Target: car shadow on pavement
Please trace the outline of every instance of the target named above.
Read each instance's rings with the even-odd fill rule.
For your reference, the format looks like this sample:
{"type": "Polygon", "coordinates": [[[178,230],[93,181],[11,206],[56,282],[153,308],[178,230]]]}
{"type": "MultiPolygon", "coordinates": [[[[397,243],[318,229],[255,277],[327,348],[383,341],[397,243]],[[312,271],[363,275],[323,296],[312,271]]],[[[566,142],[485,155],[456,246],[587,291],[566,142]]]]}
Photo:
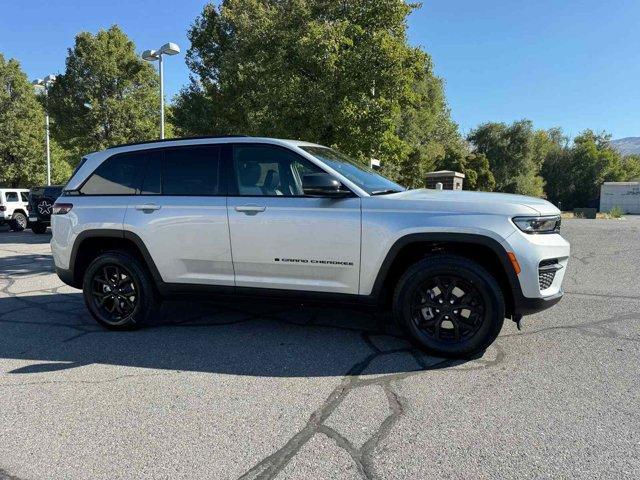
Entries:
{"type": "Polygon", "coordinates": [[[29,293],[0,298],[0,358],[12,361],[2,361],[4,374],[25,375],[73,369],[92,364],[179,371],[216,373],[234,375],[281,377],[301,377],[394,374],[455,365],[461,363],[429,356],[412,346],[390,320],[388,315],[373,311],[355,308],[292,303],[252,301],[177,301],[165,302],[155,323],[135,331],[115,332],[103,329],[89,316],[80,293],[57,293],[54,289],[44,294],[29,293]]]}
{"type": "Polygon", "coordinates": [[[4,277],[13,278],[42,274],[47,274],[54,273],[54,269],[51,263],[51,255],[47,254],[22,254],[20,255],[4,257],[0,258],[0,272],[4,277]]]}
{"type": "Polygon", "coordinates": [[[2,225],[0,228],[0,245],[11,244],[29,244],[33,245],[38,244],[48,244],[51,240],[51,235],[50,231],[44,234],[35,235],[28,231],[27,230],[20,232],[11,231],[8,226],[2,225]]]}

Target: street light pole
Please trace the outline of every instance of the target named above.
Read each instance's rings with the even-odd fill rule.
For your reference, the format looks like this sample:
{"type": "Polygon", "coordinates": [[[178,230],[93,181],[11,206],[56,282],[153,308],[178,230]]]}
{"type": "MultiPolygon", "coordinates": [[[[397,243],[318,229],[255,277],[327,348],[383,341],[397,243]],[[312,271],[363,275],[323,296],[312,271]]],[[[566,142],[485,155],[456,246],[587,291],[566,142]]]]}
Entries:
{"type": "Polygon", "coordinates": [[[159,65],[160,95],[160,139],[164,139],[164,98],[163,75],[163,57],[161,52],[158,59],[159,65]]]}
{"type": "Polygon", "coordinates": [[[163,55],[175,55],[180,53],[180,48],[174,43],[168,43],[156,50],[145,50],[142,54],[143,59],[150,62],[159,61],[160,98],[160,139],[164,139],[164,96],[163,73],[163,55]]]}
{"type": "Polygon", "coordinates": [[[50,143],[50,121],[48,109],[48,91],[50,87],[56,80],[56,75],[49,75],[43,79],[37,79],[32,82],[37,92],[38,88],[44,88],[45,102],[45,127],[46,135],[45,139],[46,149],[47,173],[47,185],[51,185],[51,166],[50,143]]]}
{"type": "MultiPolygon", "coordinates": [[[[51,169],[50,146],[50,123],[48,109],[48,105],[45,113],[46,139],[46,149],[47,171],[47,186],[51,185],[51,169]]],[[[46,101],[48,104],[48,92],[46,86],[45,89],[46,101]]]]}

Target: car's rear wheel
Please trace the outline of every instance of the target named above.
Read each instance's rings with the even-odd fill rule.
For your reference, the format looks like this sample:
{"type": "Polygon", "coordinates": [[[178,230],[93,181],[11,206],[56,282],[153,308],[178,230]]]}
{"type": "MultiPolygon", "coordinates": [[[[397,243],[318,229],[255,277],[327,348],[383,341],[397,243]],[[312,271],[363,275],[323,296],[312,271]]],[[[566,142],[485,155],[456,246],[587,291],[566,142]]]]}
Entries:
{"type": "Polygon", "coordinates": [[[496,338],[502,327],[505,313],[504,298],[500,287],[494,277],[483,267],[465,258],[453,255],[438,255],[423,260],[415,264],[407,270],[398,283],[393,300],[394,315],[416,343],[431,354],[447,357],[466,357],[485,350],[496,338]]]}
{"type": "Polygon", "coordinates": [[[23,213],[19,212],[15,212],[12,216],[11,222],[10,223],[10,227],[12,231],[23,231],[27,226],[27,217],[23,213]]]}
{"type": "Polygon", "coordinates": [[[47,229],[47,225],[39,222],[36,222],[31,224],[31,230],[36,234],[42,234],[46,233],[47,229]]]}
{"type": "Polygon", "coordinates": [[[153,284],[153,280],[142,263],[137,259],[128,253],[119,251],[111,251],[103,254],[98,257],[90,264],[85,273],[83,283],[83,293],[85,302],[90,312],[97,322],[107,328],[115,330],[127,330],[136,328],[140,325],[149,321],[157,310],[160,301],[153,284]]]}

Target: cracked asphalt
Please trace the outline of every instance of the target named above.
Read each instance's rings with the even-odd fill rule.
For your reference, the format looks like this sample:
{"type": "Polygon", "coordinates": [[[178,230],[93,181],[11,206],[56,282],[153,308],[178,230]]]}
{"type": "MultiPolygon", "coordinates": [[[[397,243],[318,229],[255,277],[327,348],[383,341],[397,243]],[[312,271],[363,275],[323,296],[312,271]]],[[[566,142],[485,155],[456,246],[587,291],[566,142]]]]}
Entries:
{"type": "Polygon", "coordinates": [[[572,244],[572,257],[565,281],[565,299],[552,310],[525,318],[522,333],[507,321],[496,343],[480,357],[470,361],[452,361],[426,356],[409,344],[382,313],[363,310],[290,304],[182,302],[166,303],[157,324],[135,332],[108,332],[97,326],[86,311],[79,291],[64,286],[53,273],[48,236],[0,231],[0,479],[229,478],[262,479],[389,478],[640,478],[640,217],[621,220],[566,220],[562,233],[572,244]]]}

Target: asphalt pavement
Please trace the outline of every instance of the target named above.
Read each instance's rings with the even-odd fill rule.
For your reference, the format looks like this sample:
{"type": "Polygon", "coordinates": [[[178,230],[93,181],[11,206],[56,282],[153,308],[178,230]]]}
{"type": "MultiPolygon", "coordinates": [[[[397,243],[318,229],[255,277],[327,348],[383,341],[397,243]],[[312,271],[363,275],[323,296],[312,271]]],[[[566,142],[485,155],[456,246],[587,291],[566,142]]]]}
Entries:
{"type": "Polygon", "coordinates": [[[497,341],[480,358],[470,361],[450,361],[427,356],[412,347],[383,313],[331,306],[265,303],[170,302],[163,307],[158,323],[135,332],[108,332],[99,327],[86,312],[80,292],[63,285],[53,272],[49,236],[0,230],[0,479],[292,478],[297,479],[362,478],[380,479],[481,478],[501,479],[546,478],[640,478],[640,217],[622,220],[565,220],[562,234],[572,243],[572,256],[565,280],[565,298],[553,309],[525,318],[522,333],[507,321],[497,341]]]}

